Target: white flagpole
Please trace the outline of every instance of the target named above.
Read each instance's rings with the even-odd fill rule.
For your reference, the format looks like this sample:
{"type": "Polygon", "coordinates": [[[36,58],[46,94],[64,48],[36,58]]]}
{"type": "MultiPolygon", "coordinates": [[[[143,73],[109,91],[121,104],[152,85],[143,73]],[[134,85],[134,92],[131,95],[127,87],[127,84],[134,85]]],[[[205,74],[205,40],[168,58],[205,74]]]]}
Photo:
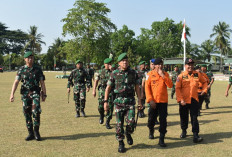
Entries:
{"type": "Polygon", "coordinates": [[[186,53],[186,40],[185,35],[186,31],[186,27],[185,18],[184,21],[184,33],[183,31],[184,35],[184,42],[183,40],[184,44],[184,53],[183,64],[183,68],[185,72],[185,67],[186,53]]]}

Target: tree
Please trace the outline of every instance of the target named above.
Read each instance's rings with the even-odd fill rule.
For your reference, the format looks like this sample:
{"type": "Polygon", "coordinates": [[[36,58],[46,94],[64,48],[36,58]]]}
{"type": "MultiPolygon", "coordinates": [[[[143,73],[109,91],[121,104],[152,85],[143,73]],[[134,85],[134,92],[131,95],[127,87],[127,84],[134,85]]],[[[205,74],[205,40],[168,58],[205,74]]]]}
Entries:
{"type": "Polygon", "coordinates": [[[34,26],[30,26],[30,30],[28,32],[29,34],[28,35],[29,39],[25,47],[25,50],[29,50],[33,52],[34,54],[36,53],[40,53],[42,50],[41,44],[47,45],[46,44],[43,40],[42,42],[42,37],[45,37],[40,33],[38,33],[38,27],[34,26]]]}
{"type": "Polygon", "coordinates": [[[211,58],[211,57],[210,53],[215,52],[216,48],[215,45],[214,45],[212,40],[208,40],[204,41],[201,45],[202,53],[204,55],[202,55],[204,60],[206,60],[207,59],[209,63],[211,58]]]}
{"type": "Polygon", "coordinates": [[[227,48],[225,47],[228,47],[228,42],[226,41],[230,39],[230,32],[232,32],[232,30],[229,28],[230,26],[224,22],[219,22],[219,24],[218,25],[214,25],[213,29],[213,33],[209,36],[212,37],[216,36],[214,42],[216,46],[220,49],[221,55],[220,67],[220,71],[222,71],[222,56],[225,52],[227,48]]]}
{"type": "MultiPolygon", "coordinates": [[[[63,35],[65,36],[68,34],[74,37],[75,39],[68,41],[72,43],[67,43],[68,45],[73,46],[73,42],[79,42],[75,44],[80,46],[80,48],[74,53],[80,53],[85,55],[85,60],[83,61],[89,62],[94,59],[98,58],[98,56],[102,56],[101,53],[109,53],[110,47],[110,40],[104,40],[107,44],[108,49],[104,52],[100,51],[96,51],[103,45],[99,45],[98,41],[108,37],[111,31],[117,28],[116,27],[106,16],[110,11],[111,10],[107,8],[104,3],[100,3],[96,2],[93,0],[77,0],[74,4],[74,8],[70,9],[68,14],[66,18],[62,19],[62,22],[64,22],[63,29],[63,35]]],[[[69,46],[68,49],[70,49],[69,46]]]]}

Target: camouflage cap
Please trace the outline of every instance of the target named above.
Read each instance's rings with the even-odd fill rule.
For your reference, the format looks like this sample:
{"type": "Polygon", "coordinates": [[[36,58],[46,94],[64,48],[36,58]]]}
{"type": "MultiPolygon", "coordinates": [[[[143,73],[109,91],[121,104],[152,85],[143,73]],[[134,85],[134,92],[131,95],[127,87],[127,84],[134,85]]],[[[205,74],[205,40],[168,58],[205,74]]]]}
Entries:
{"type": "Polygon", "coordinates": [[[33,56],[32,52],[30,51],[26,52],[25,51],[24,58],[28,58],[29,56],[33,56]]]}
{"type": "Polygon", "coordinates": [[[77,60],[75,63],[75,64],[82,63],[80,60],[77,60]]]}
{"type": "Polygon", "coordinates": [[[141,61],[140,60],[139,65],[145,64],[145,61],[141,61]]]}
{"type": "Polygon", "coordinates": [[[124,53],[120,54],[117,60],[117,62],[119,62],[124,59],[128,58],[127,53],[124,53]]]}
{"type": "Polygon", "coordinates": [[[112,58],[107,58],[104,60],[104,64],[108,64],[112,62],[112,58]]]}

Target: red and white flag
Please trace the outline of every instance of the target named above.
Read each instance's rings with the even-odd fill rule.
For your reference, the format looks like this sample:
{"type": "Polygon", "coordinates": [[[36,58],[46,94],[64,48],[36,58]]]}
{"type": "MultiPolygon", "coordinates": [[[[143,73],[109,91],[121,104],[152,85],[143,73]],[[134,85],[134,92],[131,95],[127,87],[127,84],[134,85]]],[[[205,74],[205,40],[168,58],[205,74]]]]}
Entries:
{"type": "Polygon", "coordinates": [[[184,42],[186,40],[186,36],[185,25],[185,20],[184,18],[183,30],[182,35],[181,42],[184,42]]]}

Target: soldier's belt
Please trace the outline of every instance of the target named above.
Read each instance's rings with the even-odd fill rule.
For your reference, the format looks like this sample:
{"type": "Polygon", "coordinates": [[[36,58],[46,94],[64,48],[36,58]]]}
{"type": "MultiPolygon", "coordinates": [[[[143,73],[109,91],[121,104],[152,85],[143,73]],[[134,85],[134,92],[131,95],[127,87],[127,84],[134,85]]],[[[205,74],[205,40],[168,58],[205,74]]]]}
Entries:
{"type": "Polygon", "coordinates": [[[121,97],[134,97],[134,94],[132,93],[116,93],[116,98],[121,97]]]}

